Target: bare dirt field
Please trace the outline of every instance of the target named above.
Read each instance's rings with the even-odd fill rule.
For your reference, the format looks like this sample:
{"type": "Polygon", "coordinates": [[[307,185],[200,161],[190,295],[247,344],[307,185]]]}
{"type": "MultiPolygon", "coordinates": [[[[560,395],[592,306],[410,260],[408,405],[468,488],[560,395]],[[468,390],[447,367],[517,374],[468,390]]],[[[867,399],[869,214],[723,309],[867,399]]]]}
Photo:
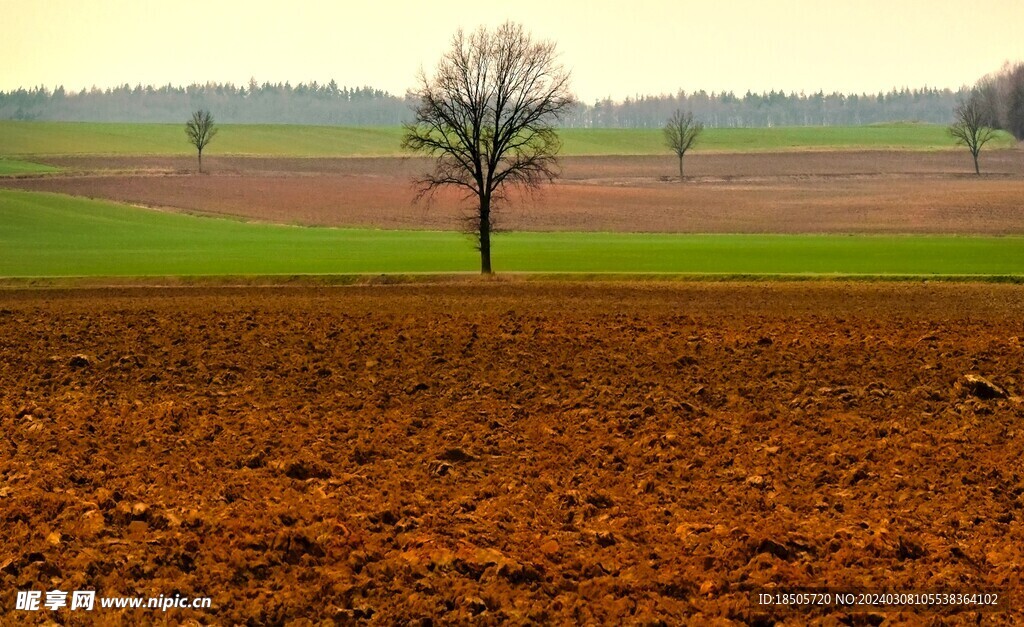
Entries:
{"type": "MultiPolygon", "coordinates": [[[[695,153],[686,157],[686,175],[695,178],[731,178],[821,175],[839,175],[974,174],[971,159],[967,150],[932,152],[907,151],[797,151],[774,153],[695,153]]],[[[206,156],[204,162],[212,173],[310,173],[384,175],[409,178],[429,167],[430,160],[422,157],[396,158],[305,158],[206,156]]],[[[630,156],[561,157],[562,178],[571,180],[601,178],[655,179],[676,177],[678,173],[676,157],[667,155],[630,156]]],[[[81,172],[101,170],[185,173],[195,171],[195,157],[97,156],[54,156],[40,159],[46,164],[81,172]]],[[[983,151],[981,158],[982,171],[995,175],[1024,175],[1024,155],[1020,149],[983,151]]]]}
{"type": "MultiPolygon", "coordinates": [[[[695,155],[687,158],[687,183],[674,181],[675,163],[673,157],[576,157],[563,160],[563,178],[534,197],[513,199],[498,216],[498,227],[510,230],[574,231],[778,233],[915,233],[1024,234],[1024,153],[1017,149],[983,153],[984,177],[973,176],[967,152],[807,152],[771,154],[695,155]]],[[[49,158],[48,163],[69,168],[70,175],[0,180],[0,186],[65,193],[192,212],[290,224],[390,228],[460,229],[468,204],[454,194],[442,194],[431,203],[415,203],[412,179],[429,165],[423,159],[322,159],[208,158],[209,174],[201,176],[189,172],[195,163],[187,158],[109,157],[49,158]]]]}
{"type": "Polygon", "coordinates": [[[17,614],[6,619],[137,625],[191,619],[222,624],[429,624],[458,622],[532,624],[806,623],[1020,624],[1024,474],[1024,289],[1008,285],[788,283],[782,284],[608,284],[474,281],[454,284],[327,288],[0,290],[0,587],[4,612],[13,607],[15,590],[96,589],[99,594],[212,596],[213,611],[17,614]],[[900,591],[1016,594],[1010,610],[981,616],[972,608],[882,612],[829,607],[791,611],[757,605],[754,594],[802,586],[900,591]],[[968,381],[967,374],[987,376],[1001,391],[968,381]]]}

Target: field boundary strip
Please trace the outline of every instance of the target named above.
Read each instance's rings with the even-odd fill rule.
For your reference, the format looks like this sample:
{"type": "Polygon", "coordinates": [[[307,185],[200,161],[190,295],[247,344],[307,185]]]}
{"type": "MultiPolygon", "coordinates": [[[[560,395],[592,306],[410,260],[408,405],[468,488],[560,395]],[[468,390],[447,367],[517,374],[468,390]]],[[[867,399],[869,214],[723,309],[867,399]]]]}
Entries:
{"type": "Polygon", "coordinates": [[[99,289],[142,288],[178,289],[213,288],[266,288],[353,287],[467,284],[473,285],[559,282],[578,283],[645,283],[666,285],[692,283],[741,283],[746,284],[803,283],[837,284],[846,283],[943,283],[1024,285],[1024,274],[1002,275],[815,274],[809,273],[792,274],[678,273],[648,273],[504,272],[485,277],[474,271],[445,273],[372,273],[249,275],[235,276],[207,275],[183,276],[132,276],[116,277],[78,276],[0,277],[0,291],[67,289],[99,289]]]}

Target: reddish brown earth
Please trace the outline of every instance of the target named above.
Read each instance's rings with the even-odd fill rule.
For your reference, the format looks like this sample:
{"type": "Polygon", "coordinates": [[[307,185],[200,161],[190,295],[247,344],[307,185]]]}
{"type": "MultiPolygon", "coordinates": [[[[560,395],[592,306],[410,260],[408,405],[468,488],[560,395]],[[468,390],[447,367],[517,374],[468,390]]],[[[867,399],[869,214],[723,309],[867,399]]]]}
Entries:
{"type": "MultiPolygon", "coordinates": [[[[682,185],[672,178],[675,165],[670,157],[581,157],[564,159],[562,179],[531,198],[514,197],[498,216],[498,227],[510,230],[701,232],[780,232],[1024,234],[1024,153],[1016,149],[983,154],[984,177],[972,175],[967,152],[841,152],[711,155],[695,155],[687,159],[688,181],[682,185]]],[[[290,224],[400,228],[460,229],[468,204],[453,193],[439,195],[433,203],[415,203],[412,179],[429,165],[423,159],[325,159],[209,158],[209,175],[189,173],[194,163],[187,158],[107,157],[65,157],[50,161],[79,174],[0,180],[2,186],[72,194],[164,208],[290,224]]]]}
{"type": "Polygon", "coordinates": [[[1020,286],[945,284],[562,284],[513,281],[327,288],[12,290],[0,291],[0,599],[7,622],[86,622],[73,612],[13,613],[15,591],[95,588],[100,594],[212,596],[212,612],[97,611],[87,617],[112,625],[194,620],[221,624],[430,624],[458,622],[529,624],[807,623],[1021,624],[1024,498],[1024,291],[1020,286]],[[756,605],[754,593],[800,587],[1016,594],[1010,610],[982,616],[972,609],[864,613],[835,607],[791,612],[756,605]],[[1006,397],[989,398],[963,377],[981,374],[1006,390],[1006,397]]]}
{"type": "MultiPolygon", "coordinates": [[[[686,175],[697,179],[706,177],[717,178],[830,175],[974,174],[971,159],[967,151],[794,151],[775,153],[695,153],[686,157],[686,175]]],[[[399,158],[309,158],[222,156],[207,156],[203,161],[211,173],[317,173],[414,176],[430,165],[429,159],[417,157],[399,158]]],[[[644,156],[563,157],[559,159],[564,179],[623,178],[676,179],[678,163],[671,154],[644,156]]],[[[41,158],[41,162],[79,172],[103,170],[163,173],[191,173],[197,168],[194,157],[108,156],[54,156],[41,158]]],[[[985,173],[996,175],[1024,175],[1024,154],[1018,149],[983,151],[980,164],[985,173]]]]}

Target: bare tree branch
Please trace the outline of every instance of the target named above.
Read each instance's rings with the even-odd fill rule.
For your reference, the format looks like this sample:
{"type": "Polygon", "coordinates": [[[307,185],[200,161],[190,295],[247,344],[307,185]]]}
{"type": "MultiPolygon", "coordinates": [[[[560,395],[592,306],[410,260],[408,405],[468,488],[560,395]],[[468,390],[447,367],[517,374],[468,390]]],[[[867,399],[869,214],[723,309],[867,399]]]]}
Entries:
{"type": "Polygon", "coordinates": [[[490,242],[497,202],[505,199],[507,186],[532,190],[558,176],[557,154],[561,146],[554,126],[577,102],[569,88],[569,73],[559,64],[554,42],[535,42],[522,26],[508,21],[493,31],[481,28],[468,35],[459,29],[452,38],[450,50],[442,57],[432,77],[420,72],[418,89],[410,93],[418,100],[414,122],[404,125],[403,148],[436,157],[434,171],[417,181],[418,197],[429,196],[442,187],[457,187],[474,196],[478,205],[472,224],[481,256],[481,272],[491,273],[490,242]]]}

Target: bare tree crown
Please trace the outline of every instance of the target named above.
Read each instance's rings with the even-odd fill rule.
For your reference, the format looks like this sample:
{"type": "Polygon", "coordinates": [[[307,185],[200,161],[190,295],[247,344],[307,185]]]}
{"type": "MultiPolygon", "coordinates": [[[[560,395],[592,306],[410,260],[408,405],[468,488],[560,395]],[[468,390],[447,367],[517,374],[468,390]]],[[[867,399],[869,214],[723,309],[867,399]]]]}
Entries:
{"type": "Polygon", "coordinates": [[[201,152],[216,134],[218,130],[214,125],[212,114],[209,111],[200,109],[193,113],[191,119],[186,122],[186,133],[191,144],[201,152]]]}
{"type": "Polygon", "coordinates": [[[506,23],[493,32],[481,28],[467,36],[461,29],[453,37],[451,50],[441,59],[432,78],[420,71],[420,87],[412,94],[419,102],[415,109],[415,122],[405,125],[404,148],[440,157],[435,172],[421,181],[427,191],[446,185],[461,186],[474,195],[493,192],[508,182],[530,186],[555,176],[555,159],[560,143],[553,125],[577,102],[569,90],[569,74],[558,64],[554,43],[534,42],[520,24],[506,23]]]}
{"type": "Polygon", "coordinates": [[[704,127],[702,123],[694,120],[692,112],[684,113],[677,109],[669,119],[664,129],[664,133],[666,144],[677,156],[682,157],[692,146],[704,127]]]}

